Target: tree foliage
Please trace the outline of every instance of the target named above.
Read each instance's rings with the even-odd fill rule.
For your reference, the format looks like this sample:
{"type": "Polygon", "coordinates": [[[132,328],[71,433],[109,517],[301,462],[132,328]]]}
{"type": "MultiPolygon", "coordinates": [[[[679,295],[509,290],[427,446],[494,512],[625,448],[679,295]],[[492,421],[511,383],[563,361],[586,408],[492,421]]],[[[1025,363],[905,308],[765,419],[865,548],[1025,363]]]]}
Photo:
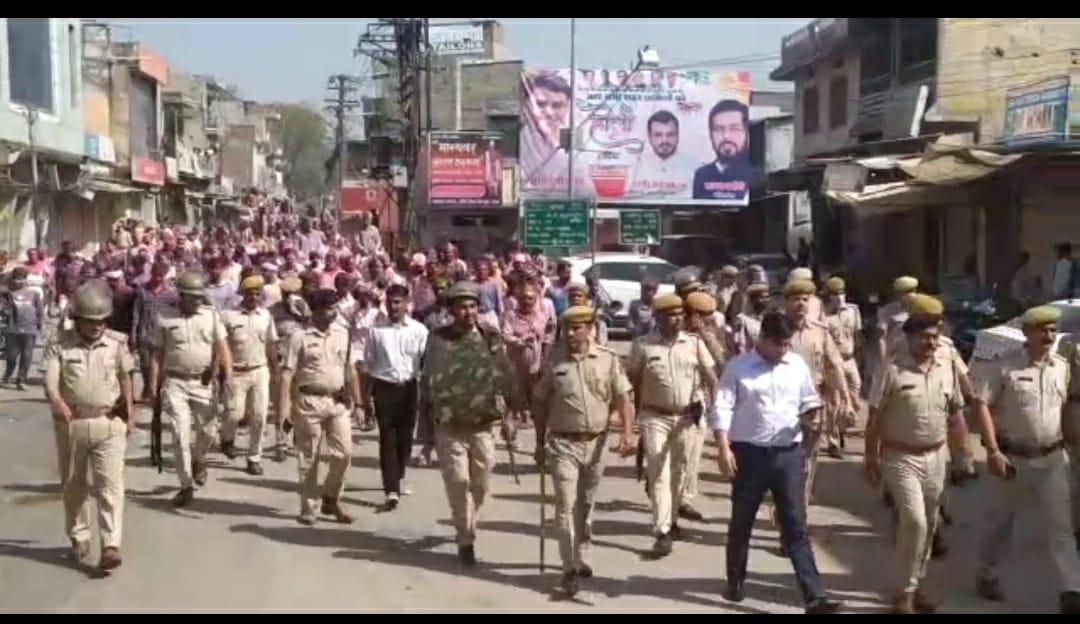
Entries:
{"type": "Polygon", "coordinates": [[[330,149],[327,142],[327,129],[319,112],[303,104],[282,104],[277,107],[281,114],[283,151],[286,167],[284,174],[284,183],[291,195],[302,200],[315,198],[326,189],[325,163],[330,154],[330,149]]]}

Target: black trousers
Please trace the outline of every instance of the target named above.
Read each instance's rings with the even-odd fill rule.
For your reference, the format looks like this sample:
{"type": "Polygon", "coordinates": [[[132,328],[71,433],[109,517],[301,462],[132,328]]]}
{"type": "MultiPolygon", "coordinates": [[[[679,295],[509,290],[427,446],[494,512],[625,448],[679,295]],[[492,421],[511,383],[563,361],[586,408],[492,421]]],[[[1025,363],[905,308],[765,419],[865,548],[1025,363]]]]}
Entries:
{"type": "Polygon", "coordinates": [[[726,558],[728,580],[745,581],[752,527],[766,491],[770,491],[776,505],[781,528],[781,541],[792,563],[799,586],[807,603],[825,595],[809,540],[806,533],[806,520],[803,502],[805,475],[805,452],[799,444],[788,447],[765,447],[733,441],[731,448],[736,460],[737,470],[732,482],[732,518],[729,525],[726,558]]]}
{"type": "Polygon", "coordinates": [[[417,382],[413,380],[399,385],[376,379],[372,379],[372,394],[379,433],[380,466],[384,492],[388,495],[392,493],[400,494],[400,482],[404,478],[408,461],[410,457],[417,414],[417,382]]]}
{"type": "Polygon", "coordinates": [[[17,366],[18,370],[17,380],[25,384],[28,380],[28,375],[37,338],[37,334],[21,334],[9,333],[6,337],[6,368],[4,376],[4,382],[8,382],[17,366]]]}

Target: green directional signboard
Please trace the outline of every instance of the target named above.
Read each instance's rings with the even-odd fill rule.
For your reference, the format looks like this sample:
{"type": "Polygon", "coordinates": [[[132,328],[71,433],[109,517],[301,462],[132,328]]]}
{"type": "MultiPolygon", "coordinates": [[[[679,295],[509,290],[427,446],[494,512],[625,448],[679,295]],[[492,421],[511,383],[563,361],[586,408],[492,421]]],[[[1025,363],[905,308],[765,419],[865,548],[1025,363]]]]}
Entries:
{"type": "Polygon", "coordinates": [[[619,229],[620,243],[624,245],[640,245],[644,244],[653,245],[659,244],[662,234],[660,213],[656,210],[622,210],[619,214],[619,229]]]}
{"type": "Polygon", "coordinates": [[[525,247],[577,247],[589,245],[590,240],[590,223],[588,202],[584,200],[534,200],[525,202],[524,208],[525,212],[524,243],[525,247]]]}

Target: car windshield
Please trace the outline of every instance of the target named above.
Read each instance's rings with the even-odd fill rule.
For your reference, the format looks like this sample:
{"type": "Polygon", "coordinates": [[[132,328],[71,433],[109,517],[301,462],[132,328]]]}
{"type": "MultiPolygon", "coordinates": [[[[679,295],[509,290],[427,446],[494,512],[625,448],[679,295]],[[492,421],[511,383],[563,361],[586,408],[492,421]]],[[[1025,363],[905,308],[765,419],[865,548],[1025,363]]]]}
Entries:
{"type": "Polygon", "coordinates": [[[669,285],[673,284],[672,273],[678,268],[674,265],[666,263],[616,262],[598,262],[597,266],[601,279],[622,281],[639,282],[646,275],[661,284],[669,285]]]}

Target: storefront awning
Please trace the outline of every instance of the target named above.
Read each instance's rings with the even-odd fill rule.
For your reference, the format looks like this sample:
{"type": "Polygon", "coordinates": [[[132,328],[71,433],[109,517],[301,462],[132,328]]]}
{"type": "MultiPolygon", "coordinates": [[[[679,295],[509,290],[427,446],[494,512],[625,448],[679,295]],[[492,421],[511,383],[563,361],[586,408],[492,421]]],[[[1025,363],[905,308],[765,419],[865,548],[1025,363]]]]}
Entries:
{"type": "Polygon", "coordinates": [[[92,178],[87,180],[86,187],[89,191],[119,194],[126,193],[140,193],[145,192],[145,189],[140,188],[115,182],[92,178]]]}

